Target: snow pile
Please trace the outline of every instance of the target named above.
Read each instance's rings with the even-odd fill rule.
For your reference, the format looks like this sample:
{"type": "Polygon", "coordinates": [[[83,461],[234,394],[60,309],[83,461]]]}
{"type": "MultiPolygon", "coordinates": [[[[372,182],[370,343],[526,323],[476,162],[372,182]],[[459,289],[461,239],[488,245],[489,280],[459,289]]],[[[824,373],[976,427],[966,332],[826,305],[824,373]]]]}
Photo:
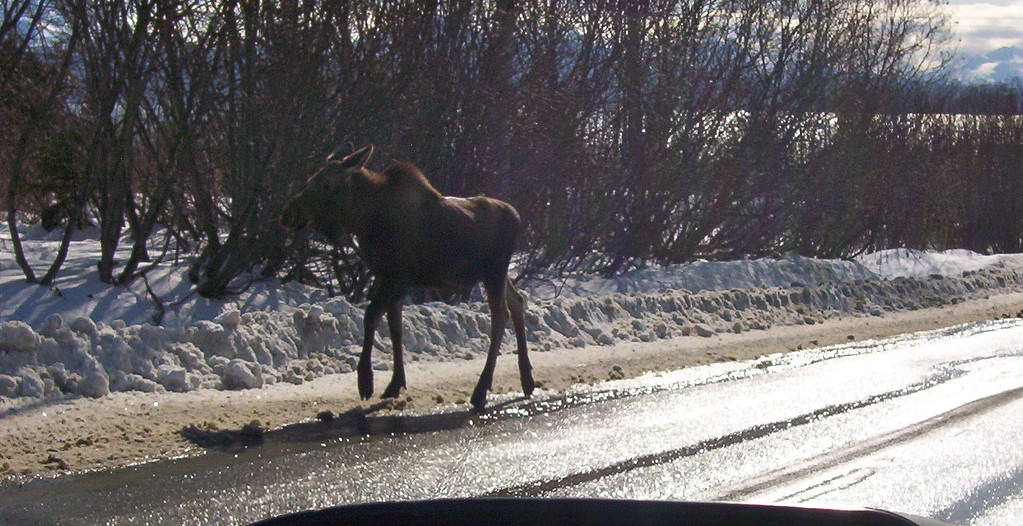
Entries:
{"type": "Polygon", "coordinates": [[[838,260],[823,260],[793,255],[777,259],[771,258],[720,262],[698,261],[686,264],[646,268],[611,278],[588,275],[577,275],[559,278],[530,280],[523,288],[536,299],[552,299],[558,297],[590,296],[636,292],[660,292],[682,289],[695,292],[770,287],[815,286],[828,282],[862,280],[891,279],[900,277],[923,278],[936,275],[958,276],[965,272],[1000,266],[1023,270],[1023,254],[983,255],[972,251],[959,249],[940,252],[928,252],[910,249],[891,249],[861,256],[852,261],[838,260]]]}
{"type": "Polygon", "coordinates": [[[970,271],[975,271],[999,265],[1011,268],[1023,268],[1023,255],[1011,254],[983,255],[969,250],[957,249],[940,252],[926,252],[908,249],[892,249],[860,256],[855,260],[874,273],[887,278],[904,277],[920,278],[936,275],[954,276],[970,271]]]}
{"type": "MultiPolygon", "coordinates": [[[[83,317],[106,322],[122,320],[128,325],[151,323],[157,310],[144,282],[140,279],[125,287],[111,287],[98,281],[96,266],[100,252],[97,233],[94,229],[76,232],[66,260],[54,285],[48,288],[27,284],[10,247],[8,227],[4,223],[0,228],[0,321],[21,320],[35,327],[40,325],[50,314],[59,313],[66,321],[83,317]]],[[[242,296],[222,301],[204,298],[195,294],[186,272],[189,257],[175,257],[171,249],[166,261],[147,274],[150,287],[163,303],[166,311],[161,322],[161,326],[182,328],[202,320],[211,320],[233,310],[248,312],[263,310],[293,310],[300,305],[324,301],[329,298],[324,291],[294,283],[282,284],[273,280],[253,283],[242,296]]],[[[26,258],[33,263],[37,276],[44,274],[59,246],[59,231],[49,232],[35,225],[22,235],[26,258]]],[[[121,242],[118,260],[128,259],[131,245],[130,237],[121,242]]],[[[154,256],[162,252],[161,247],[153,246],[149,251],[154,256]]]]}
{"type": "Polygon", "coordinates": [[[698,261],[686,264],[642,269],[611,278],[587,275],[540,280],[524,287],[533,297],[545,299],[561,296],[588,296],[638,292],[662,292],[682,289],[695,292],[707,290],[724,290],[763,287],[788,287],[796,285],[817,285],[830,281],[847,281],[861,279],[877,279],[881,276],[856,261],[822,260],[793,255],[779,259],[769,258],[721,262],[698,261]]]}
{"type": "MultiPolygon", "coordinates": [[[[26,284],[8,254],[0,255],[0,397],[29,400],[70,395],[101,397],[113,391],[190,391],[198,389],[252,389],[279,382],[301,383],[322,375],[353,371],[363,340],[363,308],[307,287],[265,283],[230,301],[220,302],[191,296],[183,268],[164,265],[150,273],[150,284],[169,306],[163,326],[148,323],[154,305],[140,287],[112,288],[96,283],[94,265],[98,244],[85,238],[73,244],[65,272],[53,289],[26,284]]],[[[540,351],[576,347],[765,329],[774,325],[815,323],[837,315],[880,315],[887,311],[935,306],[999,290],[1023,290],[1023,256],[983,256],[963,251],[938,254],[897,251],[865,256],[854,262],[797,257],[714,263],[705,262],[636,271],[614,279],[575,276],[560,282],[538,282],[522,287],[529,299],[526,319],[529,348],[540,351]]],[[[469,359],[487,352],[490,317],[485,302],[454,304],[433,303],[407,306],[404,312],[404,342],[409,360],[469,359]]],[[[373,368],[391,368],[389,330],[385,321],[377,336],[373,368]]],[[[55,242],[41,236],[25,242],[27,250],[40,262],[55,242]]]]}
{"type": "MultiPolygon", "coordinates": [[[[82,317],[68,322],[54,313],[36,330],[19,320],[0,323],[0,397],[37,397],[70,394],[97,397],[112,391],[188,391],[200,388],[248,389],[278,382],[300,383],[322,375],[353,370],[362,338],[362,309],[338,297],[319,305],[307,305],[290,313],[277,311],[229,312],[214,320],[202,320],[184,328],[165,328],[148,324],[127,325],[122,321],[98,322],[82,317]]],[[[934,306],[1003,288],[1023,289],[1023,272],[998,268],[954,278],[834,281],[811,286],[777,287],[694,292],[683,290],[560,298],[546,302],[530,302],[527,314],[527,336],[532,349],[540,350],[645,341],[689,335],[708,337],[718,333],[763,329],[780,324],[812,324],[840,314],[881,315],[886,311],[934,306]]],[[[452,305],[437,303],[405,307],[404,338],[409,360],[470,358],[484,354],[488,343],[489,316],[483,303],[452,305]]],[[[386,322],[377,337],[374,369],[390,368],[386,322]]]]}

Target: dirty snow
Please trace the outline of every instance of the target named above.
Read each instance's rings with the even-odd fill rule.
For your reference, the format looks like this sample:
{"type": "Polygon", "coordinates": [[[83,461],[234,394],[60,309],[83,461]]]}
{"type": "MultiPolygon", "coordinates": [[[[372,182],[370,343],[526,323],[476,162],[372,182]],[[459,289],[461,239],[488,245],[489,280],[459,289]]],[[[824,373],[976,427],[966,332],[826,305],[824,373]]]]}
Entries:
{"type": "MultiPolygon", "coordinates": [[[[192,295],[182,259],[172,258],[149,273],[149,284],[167,307],[161,327],[151,324],[155,307],[141,280],[129,287],[110,288],[97,282],[94,266],[100,247],[87,231],[74,240],[64,271],[53,288],[26,284],[9,248],[9,236],[4,228],[0,244],[0,394],[17,406],[42,398],[73,396],[101,397],[116,391],[193,391],[199,389],[254,389],[280,382],[299,384],[321,376],[353,370],[363,336],[362,307],[299,284],[257,283],[241,296],[221,302],[192,295]]],[[[1023,290],[1023,255],[986,256],[962,250],[939,253],[899,250],[866,255],[854,261],[821,260],[797,256],[726,262],[705,262],[638,270],[613,279],[582,276],[522,283],[528,297],[527,338],[535,351],[658,340],[689,335],[711,337],[716,334],[766,329],[774,325],[814,324],[839,315],[880,316],[886,312],[941,305],[1002,290],[1023,290]]],[[[433,303],[406,306],[404,318],[405,344],[409,361],[469,359],[486,353],[490,318],[483,302],[453,304],[433,303]]],[[[53,236],[33,227],[23,237],[28,256],[40,272],[57,248],[53,236]]],[[[374,369],[390,369],[390,352],[375,352],[374,369]]],[[[377,350],[389,350],[386,324],[378,333],[377,350]]]]}

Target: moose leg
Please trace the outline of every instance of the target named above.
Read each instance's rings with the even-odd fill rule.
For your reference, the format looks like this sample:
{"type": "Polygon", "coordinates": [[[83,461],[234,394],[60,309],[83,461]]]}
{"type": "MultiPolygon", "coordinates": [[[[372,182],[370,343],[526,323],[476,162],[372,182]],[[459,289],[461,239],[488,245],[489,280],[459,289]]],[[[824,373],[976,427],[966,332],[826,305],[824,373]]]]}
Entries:
{"type": "Polygon", "coordinates": [[[382,307],[377,300],[372,300],[370,304],[367,308],[364,315],[364,337],[363,346],[357,366],[358,388],[361,399],[366,400],[372,396],[374,387],[373,382],[373,373],[371,360],[372,348],[376,330],[379,324],[383,311],[382,307]]]}
{"type": "Polygon", "coordinates": [[[491,324],[490,343],[484,369],[473,392],[471,403],[477,411],[482,412],[486,403],[486,396],[492,385],[494,371],[504,330],[507,322],[508,314],[505,298],[505,275],[497,280],[487,280],[483,283],[487,291],[489,305],[491,313],[491,324]]]}
{"type": "Polygon", "coordinates": [[[401,389],[406,388],[405,374],[403,362],[402,339],[402,319],[401,315],[402,307],[402,300],[400,299],[391,304],[388,308],[387,313],[387,317],[393,348],[393,367],[392,378],[388,386],[380,397],[385,398],[395,398],[399,396],[401,389]]]}
{"type": "Polygon", "coordinates": [[[525,397],[530,397],[535,387],[532,371],[532,367],[528,357],[524,317],[525,301],[520,292],[515,289],[511,282],[507,280],[505,286],[506,301],[514,327],[516,338],[521,385],[525,397]]]}
{"type": "Polygon", "coordinates": [[[358,386],[360,397],[365,400],[371,397],[374,389],[371,357],[375,334],[385,309],[400,300],[404,293],[404,289],[381,284],[371,292],[371,301],[364,314],[364,337],[363,346],[357,366],[358,386]]]}

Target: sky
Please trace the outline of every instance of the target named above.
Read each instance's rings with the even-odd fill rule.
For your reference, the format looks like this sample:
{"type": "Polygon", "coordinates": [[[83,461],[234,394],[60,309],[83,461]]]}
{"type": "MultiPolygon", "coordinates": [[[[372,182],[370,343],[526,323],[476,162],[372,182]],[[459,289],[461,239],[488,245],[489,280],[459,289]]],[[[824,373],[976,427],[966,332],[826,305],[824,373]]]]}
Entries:
{"type": "Polygon", "coordinates": [[[954,37],[958,44],[960,56],[963,60],[963,77],[968,79],[987,80],[1006,80],[1023,75],[1023,0],[950,0],[948,6],[954,37]],[[1007,50],[1003,48],[1015,48],[1007,50]]]}
{"type": "Polygon", "coordinates": [[[989,0],[981,2],[974,0],[952,0],[948,6],[953,22],[953,31],[959,39],[962,53],[983,54],[1002,47],[1017,47],[1023,49],[1023,0],[989,0]]]}

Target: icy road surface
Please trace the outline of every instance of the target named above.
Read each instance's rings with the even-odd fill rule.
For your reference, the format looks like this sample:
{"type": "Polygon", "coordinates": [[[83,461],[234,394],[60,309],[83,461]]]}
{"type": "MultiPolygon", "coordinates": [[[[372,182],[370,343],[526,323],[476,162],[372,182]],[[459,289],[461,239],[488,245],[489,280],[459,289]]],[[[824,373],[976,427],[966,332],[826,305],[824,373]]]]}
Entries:
{"type": "Polygon", "coordinates": [[[147,465],[125,471],[82,475],[0,488],[0,524],[240,524],[293,511],[357,502],[467,496],[572,496],[741,501],[851,507],[876,507],[943,519],[956,524],[1011,525],[1023,523],[1023,358],[1023,321],[1013,320],[971,325],[886,340],[770,356],[750,362],[717,364],[596,386],[564,397],[501,403],[489,414],[475,417],[457,408],[446,414],[343,416],[330,423],[301,424],[265,434],[261,443],[195,458],[147,465]]]}

